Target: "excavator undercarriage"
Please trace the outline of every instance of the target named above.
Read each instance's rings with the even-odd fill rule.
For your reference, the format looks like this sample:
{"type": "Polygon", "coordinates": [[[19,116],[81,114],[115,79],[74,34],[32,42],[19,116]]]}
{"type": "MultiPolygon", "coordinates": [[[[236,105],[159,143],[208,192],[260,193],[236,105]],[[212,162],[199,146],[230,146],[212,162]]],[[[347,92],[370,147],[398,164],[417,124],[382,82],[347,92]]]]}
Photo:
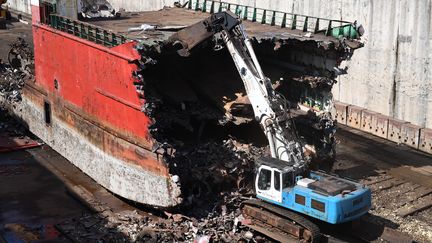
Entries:
{"type": "Polygon", "coordinates": [[[266,202],[256,199],[251,199],[243,202],[242,212],[246,219],[241,222],[243,225],[262,233],[280,242],[319,242],[321,237],[319,227],[311,221],[299,214],[270,204],[266,202]]]}

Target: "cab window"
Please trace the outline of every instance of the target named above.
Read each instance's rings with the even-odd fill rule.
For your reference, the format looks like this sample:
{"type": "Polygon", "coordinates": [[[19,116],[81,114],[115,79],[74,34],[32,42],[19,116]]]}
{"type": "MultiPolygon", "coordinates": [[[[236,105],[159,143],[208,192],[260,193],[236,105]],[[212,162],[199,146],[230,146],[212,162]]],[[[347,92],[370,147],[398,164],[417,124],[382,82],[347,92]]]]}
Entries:
{"type": "Polygon", "coordinates": [[[258,189],[263,190],[269,190],[271,185],[271,171],[266,169],[261,169],[259,174],[258,183],[258,189]]]}
{"type": "Polygon", "coordinates": [[[280,176],[280,172],[276,171],[274,171],[274,189],[278,191],[282,190],[281,189],[280,176]]]}
{"type": "Polygon", "coordinates": [[[293,178],[293,173],[291,172],[285,172],[287,173],[283,173],[282,178],[283,187],[284,189],[290,187],[292,187],[294,179],[293,178]]]}

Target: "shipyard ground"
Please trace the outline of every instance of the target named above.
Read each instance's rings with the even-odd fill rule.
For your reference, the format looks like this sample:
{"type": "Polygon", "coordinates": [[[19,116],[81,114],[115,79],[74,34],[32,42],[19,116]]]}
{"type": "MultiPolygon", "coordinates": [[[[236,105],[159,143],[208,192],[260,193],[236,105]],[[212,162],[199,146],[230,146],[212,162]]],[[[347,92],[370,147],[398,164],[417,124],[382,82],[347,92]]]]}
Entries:
{"type": "Polygon", "coordinates": [[[82,204],[68,195],[62,182],[53,174],[41,165],[40,159],[36,159],[31,153],[41,149],[25,151],[18,151],[0,154],[0,203],[1,207],[0,220],[0,234],[4,241],[9,242],[18,242],[20,239],[26,242],[43,239],[50,240],[56,239],[59,242],[66,239],[54,228],[55,224],[69,217],[77,217],[88,211],[82,204]]]}
{"type": "MultiPolygon", "coordinates": [[[[105,231],[111,231],[110,237],[120,237],[111,235],[113,231],[126,241],[128,232],[117,229],[109,222],[129,217],[135,218],[137,214],[163,222],[168,219],[164,214],[125,202],[107,192],[65,159],[47,146],[12,152],[0,153],[0,166],[1,180],[0,200],[2,207],[0,218],[1,232],[4,241],[11,242],[15,239],[39,239],[63,241],[67,239],[73,241],[77,232],[91,242],[101,236],[94,232],[105,231]],[[83,226],[79,227],[75,221],[79,220],[83,226]]],[[[334,171],[338,174],[361,180],[372,188],[374,209],[361,220],[355,222],[350,226],[340,226],[320,225],[324,228],[325,239],[329,242],[376,241],[384,239],[393,243],[412,238],[422,243],[431,241],[432,224],[431,220],[432,208],[423,207],[413,211],[404,217],[398,215],[405,207],[414,208],[419,204],[431,203],[430,196],[432,192],[431,177],[425,170],[420,170],[431,158],[405,147],[400,147],[344,126],[339,132],[339,139],[343,142],[338,146],[339,158],[334,171]],[[409,164],[413,167],[402,167],[409,164]],[[401,169],[405,173],[399,173],[401,169]],[[348,233],[345,227],[349,227],[348,233]]],[[[125,220],[129,227],[133,228],[133,221],[125,220]]]]}
{"type": "MultiPolygon", "coordinates": [[[[127,241],[129,231],[142,226],[130,219],[141,215],[146,221],[173,220],[174,217],[125,202],[110,194],[47,146],[0,154],[0,241],[14,242],[12,237],[63,242],[67,240],[79,242],[73,232],[81,234],[87,242],[93,242],[104,236],[94,232],[109,232],[110,237],[119,237],[127,241]],[[150,213],[157,214],[153,217],[150,213]]],[[[337,149],[338,158],[334,168],[336,174],[359,180],[371,187],[373,194],[373,208],[367,216],[349,226],[336,226],[322,225],[327,241],[332,242],[339,241],[357,242],[386,240],[392,242],[401,242],[410,238],[420,242],[432,242],[432,156],[402,146],[341,125],[337,135],[340,142],[337,149]]],[[[0,58],[4,58],[8,43],[14,40],[18,36],[31,37],[30,26],[19,23],[13,23],[9,30],[0,30],[0,58]]],[[[174,231],[174,229],[158,228],[154,225],[153,232],[174,231]]],[[[148,233],[153,228],[146,228],[148,233]]],[[[12,124],[17,121],[8,120],[12,124]]],[[[175,220],[189,220],[180,218],[175,220]]]]}

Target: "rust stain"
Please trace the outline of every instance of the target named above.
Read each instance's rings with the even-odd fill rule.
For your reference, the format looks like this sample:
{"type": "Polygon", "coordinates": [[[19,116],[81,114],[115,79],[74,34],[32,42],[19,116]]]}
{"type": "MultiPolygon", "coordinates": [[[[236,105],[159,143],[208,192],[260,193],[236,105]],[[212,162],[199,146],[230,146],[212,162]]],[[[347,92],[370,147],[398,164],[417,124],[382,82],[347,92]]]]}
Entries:
{"type": "Polygon", "coordinates": [[[42,109],[44,100],[49,101],[52,105],[52,116],[62,121],[88,140],[94,145],[108,154],[125,162],[137,165],[144,169],[152,172],[158,175],[169,176],[169,171],[165,163],[161,160],[157,154],[151,151],[152,142],[132,135],[123,133],[117,129],[104,124],[96,118],[81,111],[77,108],[66,102],[60,97],[51,94],[47,96],[40,92],[40,88],[32,84],[27,84],[24,89],[23,95],[42,109]]]}

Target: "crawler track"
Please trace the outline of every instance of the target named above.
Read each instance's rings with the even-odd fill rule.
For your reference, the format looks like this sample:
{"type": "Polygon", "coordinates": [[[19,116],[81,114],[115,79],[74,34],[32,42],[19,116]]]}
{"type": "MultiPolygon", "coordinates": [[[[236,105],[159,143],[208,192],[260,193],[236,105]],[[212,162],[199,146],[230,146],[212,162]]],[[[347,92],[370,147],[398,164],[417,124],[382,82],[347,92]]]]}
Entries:
{"type": "MultiPolygon", "coordinates": [[[[284,209],[278,207],[256,199],[251,199],[243,202],[243,213],[252,220],[250,227],[276,240],[281,241],[288,234],[304,242],[319,242],[321,237],[320,231],[317,225],[316,225],[304,217],[291,211],[284,209]],[[271,226],[271,229],[262,229],[261,225],[267,226],[271,226]]],[[[289,239],[283,241],[289,242],[289,239]]]]}

